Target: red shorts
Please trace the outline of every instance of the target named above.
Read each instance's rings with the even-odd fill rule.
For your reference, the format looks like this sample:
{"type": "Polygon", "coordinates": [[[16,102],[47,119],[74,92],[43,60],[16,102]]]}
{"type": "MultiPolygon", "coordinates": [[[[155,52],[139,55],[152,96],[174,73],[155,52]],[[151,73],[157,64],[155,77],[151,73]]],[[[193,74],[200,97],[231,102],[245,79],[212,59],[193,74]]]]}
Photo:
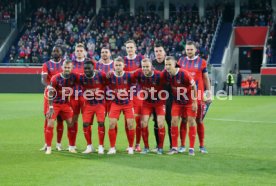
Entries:
{"type": "Polygon", "coordinates": [[[54,119],[56,119],[58,115],[61,116],[62,120],[66,120],[72,118],[73,116],[73,111],[69,103],[61,104],[59,104],[53,103],[54,113],[51,118],[52,119],[56,120],[54,119]]]}
{"type": "Polygon", "coordinates": [[[93,122],[94,114],[96,114],[97,120],[99,122],[104,122],[105,120],[105,105],[103,104],[91,105],[88,103],[86,103],[84,107],[83,113],[82,118],[83,116],[83,123],[91,123],[93,122]]]}
{"type": "Polygon", "coordinates": [[[142,108],[143,100],[139,99],[137,96],[133,96],[133,103],[134,113],[137,115],[141,115],[142,113],[142,108]]]}
{"type": "Polygon", "coordinates": [[[82,114],[83,112],[84,104],[85,100],[84,100],[83,96],[79,96],[77,100],[73,99],[75,98],[73,97],[70,98],[70,103],[73,110],[74,115],[79,115],[81,110],[82,114]]]}
{"type": "Polygon", "coordinates": [[[158,104],[154,103],[149,103],[145,101],[144,102],[143,104],[142,115],[151,115],[153,112],[154,110],[157,116],[160,115],[164,116],[166,112],[166,108],[165,104],[159,103],[158,104]]]}
{"type": "Polygon", "coordinates": [[[195,117],[197,116],[197,112],[192,111],[192,105],[190,104],[186,105],[182,105],[173,103],[171,112],[172,114],[172,116],[187,117],[195,117]]]}
{"type": "Polygon", "coordinates": [[[119,117],[122,110],[124,114],[126,119],[132,119],[134,118],[134,114],[133,103],[131,102],[127,104],[123,105],[119,105],[113,102],[112,101],[109,114],[109,118],[114,118],[119,119],[119,117]]]}

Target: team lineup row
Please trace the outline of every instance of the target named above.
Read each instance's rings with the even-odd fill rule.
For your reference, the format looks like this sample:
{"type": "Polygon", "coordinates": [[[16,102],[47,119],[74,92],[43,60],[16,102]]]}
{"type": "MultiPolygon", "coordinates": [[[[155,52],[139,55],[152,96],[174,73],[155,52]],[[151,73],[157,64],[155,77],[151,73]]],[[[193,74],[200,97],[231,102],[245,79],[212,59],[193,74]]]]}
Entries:
{"type": "MultiPolygon", "coordinates": [[[[109,120],[109,128],[108,133],[110,144],[110,148],[107,154],[116,154],[115,146],[117,134],[117,124],[121,111],[125,116],[125,125],[128,142],[128,154],[134,154],[134,139],[136,135],[135,151],[140,152],[140,141],[142,136],[145,147],[141,153],[149,153],[148,132],[148,124],[151,114],[153,114],[155,125],[154,130],[157,146],[156,150],[158,154],[163,154],[163,146],[165,135],[165,129],[164,124],[166,120],[170,142],[170,150],[167,154],[173,154],[185,151],[185,142],[188,124],[190,142],[189,147],[189,154],[194,155],[194,147],[197,127],[200,145],[200,152],[207,153],[204,144],[204,135],[203,114],[205,104],[202,100],[204,90],[210,90],[210,86],[206,66],[205,60],[195,55],[196,47],[193,42],[187,43],[186,49],[187,57],[183,57],[177,62],[173,57],[165,55],[164,48],[160,45],[155,45],[155,50],[156,60],[152,61],[140,55],[135,54],[136,47],[134,41],[131,40],[125,43],[128,56],[115,58],[114,62],[110,60],[110,52],[108,48],[103,48],[101,54],[101,60],[97,62],[85,59],[85,50],[82,44],[78,44],[75,49],[76,60],[61,62],[61,51],[57,46],[53,50],[53,59],[45,63],[42,70],[42,81],[45,86],[51,87],[48,91],[52,99],[45,99],[44,109],[45,119],[44,131],[45,141],[45,146],[41,149],[46,150],[46,154],[51,154],[51,144],[53,136],[53,130],[54,122],[57,117],[57,150],[61,149],[60,143],[62,134],[62,120],[66,121],[68,126],[69,152],[76,152],[75,145],[78,123],[78,115],[82,109],[84,135],[87,142],[87,149],[82,153],[89,153],[93,151],[91,140],[91,124],[95,115],[97,115],[99,144],[98,153],[104,154],[105,118],[108,114],[109,120]],[[114,91],[114,99],[110,101],[103,99],[94,99],[98,92],[114,91]],[[76,90],[89,91],[91,100],[79,93],[75,94],[76,90]],[[128,94],[133,87],[137,87],[139,91],[130,99],[128,94]],[[178,124],[181,118],[181,124],[180,129],[181,147],[178,149],[178,132],[179,134],[178,124]],[[185,89],[185,96],[179,96],[179,89],[185,89]],[[158,99],[164,93],[168,93],[168,99],[158,99]],[[146,92],[156,97],[149,96],[144,97],[146,92]],[[136,129],[134,126],[134,119],[136,122],[136,129]],[[138,95],[143,95],[144,100],[138,95]],[[65,87],[75,91],[69,91],[65,87]],[[197,96],[197,88],[200,92],[197,96]],[[69,100],[67,95],[71,95],[69,100]],[[55,90],[55,98],[53,94],[55,90]]],[[[211,94],[208,94],[206,102],[210,103],[211,94]]]]}

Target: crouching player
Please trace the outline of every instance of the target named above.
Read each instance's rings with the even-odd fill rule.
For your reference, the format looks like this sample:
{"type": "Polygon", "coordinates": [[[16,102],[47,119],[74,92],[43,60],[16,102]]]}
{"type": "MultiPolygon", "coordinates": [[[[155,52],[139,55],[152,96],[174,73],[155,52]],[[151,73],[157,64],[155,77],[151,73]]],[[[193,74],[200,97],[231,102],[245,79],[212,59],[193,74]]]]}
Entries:
{"type": "Polygon", "coordinates": [[[84,74],[79,75],[79,82],[83,89],[83,95],[85,102],[84,101],[83,120],[83,130],[84,134],[87,144],[87,148],[83,153],[87,154],[93,152],[93,149],[91,136],[92,132],[91,129],[91,124],[93,121],[94,115],[96,115],[98,123],[98,137],[99,141],[98,154],[104,154],[104,146],[105,128],[104,124],[105,118],[105,98],[104,93],[105,95],[105,89],[106,77],[105,73],[94,69],[94,64],[91,60],[84,61],[84,74]]]}
{"type": "Polygon", "coordinates": [[[141,153],[146,155],[149,151],[149,146],[148,139],[149,135],[148,128],[148,124],[150,116],[154,111],[157,115],[158,131],[158,138],[159,136],[157,154],[163,154],[163,147],[165,135],[165,129],[164,125],[165,117],[165,101],[166,93],[163,89],[164,85],[164,81],[163,74],[159,71],[153,69],[151,60],[147,58],[142,60],[142,69],[138,69],[134,74],[134,77],[142,89],[139,93],[139,98],[142,92],[144,101],[143,99],[142,107],[143,105],[142,114],[142,136],[144,143],[145,147],[141,153]],[[163,96],[162,94],[163,91],[163,96]]]}

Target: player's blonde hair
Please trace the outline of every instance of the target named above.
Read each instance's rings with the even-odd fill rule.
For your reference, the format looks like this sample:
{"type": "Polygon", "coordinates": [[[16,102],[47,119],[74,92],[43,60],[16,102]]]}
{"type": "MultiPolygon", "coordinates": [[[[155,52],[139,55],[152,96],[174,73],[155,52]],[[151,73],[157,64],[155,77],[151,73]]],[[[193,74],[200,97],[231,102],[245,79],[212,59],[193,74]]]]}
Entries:
{"type": "Polygon", "coordinates": [[[135,48],[136,46],[136,44],[134,40],[129,40],[125,42],[125,45],[130,44],[134,44],[135,48]]]}
{"type": "Polygon", "coordinates": [[[152,61],[148,58],[144,58],[144,60],[143,58],[141,62],[144,63],[142,62],[147,62],[152,63],[152,61]]]}
{"type": "Polygon", "coordinates": [[[120,62],[124,63],[124,59],[120,56],[119,56],[113,60],[115,61],[113,62],[120,62]]]}

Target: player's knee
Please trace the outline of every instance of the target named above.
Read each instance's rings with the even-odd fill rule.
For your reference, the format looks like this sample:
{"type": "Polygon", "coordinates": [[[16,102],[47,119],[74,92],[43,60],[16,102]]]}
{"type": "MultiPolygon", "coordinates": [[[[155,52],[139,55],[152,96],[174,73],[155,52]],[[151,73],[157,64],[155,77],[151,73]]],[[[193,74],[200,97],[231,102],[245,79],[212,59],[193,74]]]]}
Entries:
{"type": "Polygon", "coordinates": [[[49,127],[54,127],[54,120],[48,120],[47,125],[49,127]]]}
{"type": "Polygon", "coordinates": [[[127,121],[127,126],[129,130],[133,130],[134,129],[134,125],[132,119],[131,121],[127,121]]]}
{"type": "Polygon", "coordinates": [[[171,121],[171,125],[173,126],[177,126],[178,124],[178,119],[173,118],[171,121]]]}
{"type": "Polygon", "coordinates": [[[188,125],[191,126],[195,126],[196,125],[195,118],[191,117],[190,117],[186,120],[188,121],[188,125]]]}

